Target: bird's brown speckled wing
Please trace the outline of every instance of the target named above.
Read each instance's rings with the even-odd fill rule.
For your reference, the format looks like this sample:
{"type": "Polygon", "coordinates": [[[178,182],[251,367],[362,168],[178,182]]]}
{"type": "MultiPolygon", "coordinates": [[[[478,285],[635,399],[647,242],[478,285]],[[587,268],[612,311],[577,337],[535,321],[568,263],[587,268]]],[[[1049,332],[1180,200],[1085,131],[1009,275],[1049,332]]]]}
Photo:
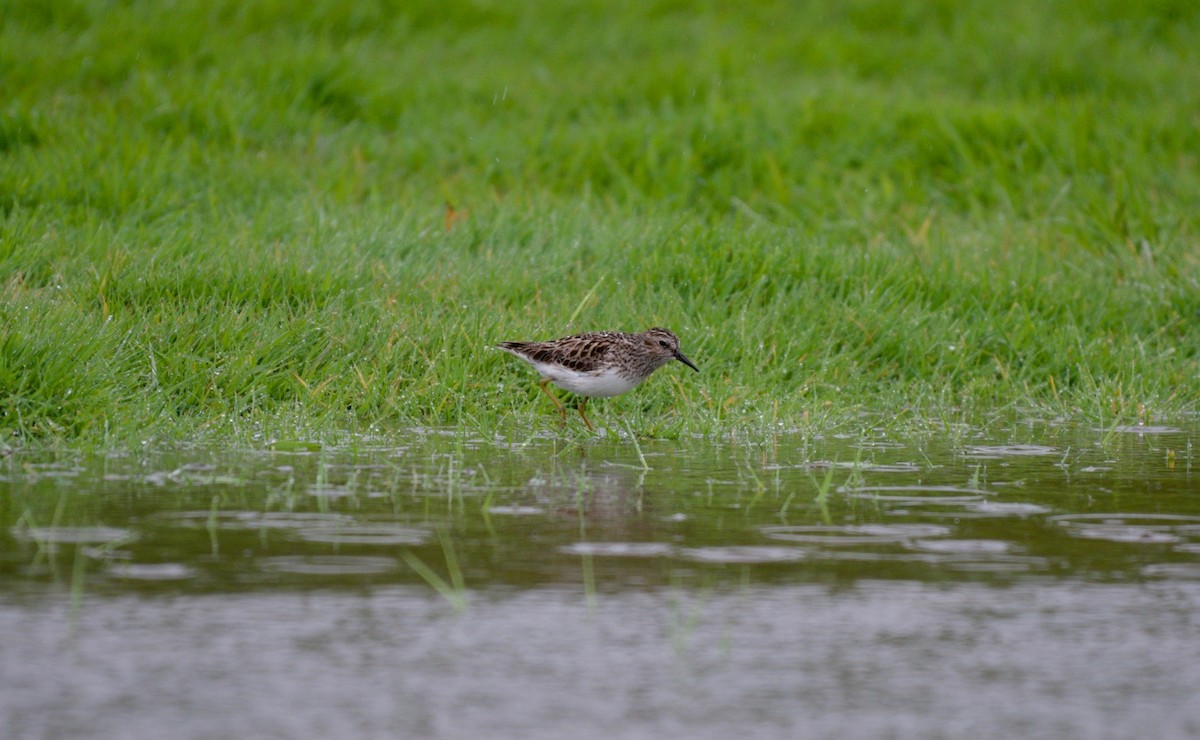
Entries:
{"type": "Polygon", "coordinates": [[[607,360],[612,349],[611,341],[616,335],[609,333],[587,333],[545,342],[503,342],[499,346],[517,353],[535,362],[559,365],[578,372],[589,372],[608,365],[607,360]]]}

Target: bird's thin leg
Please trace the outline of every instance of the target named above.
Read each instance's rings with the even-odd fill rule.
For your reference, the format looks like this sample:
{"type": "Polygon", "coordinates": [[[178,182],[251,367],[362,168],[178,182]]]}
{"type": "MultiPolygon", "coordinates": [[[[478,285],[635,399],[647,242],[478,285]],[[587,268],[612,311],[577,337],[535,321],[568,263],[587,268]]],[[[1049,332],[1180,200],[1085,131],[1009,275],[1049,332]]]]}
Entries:
{"type": "Polygon", "coordinates": [[[566,415],[566,411],[563,405],[549,390],[547,386],[551,381],[548,379],[543,379],[539,384],[539,386],[546,395],[549,396],[559,411],[561,419],[565,424],[566,415]]]}
{"type": "Polygon", "coordinates": [[[590,431],[594,432],[595,430],[592,424],[585,413],[585,409],[588,398],[584,396],[578,408],[579,413],[590,431]]]}

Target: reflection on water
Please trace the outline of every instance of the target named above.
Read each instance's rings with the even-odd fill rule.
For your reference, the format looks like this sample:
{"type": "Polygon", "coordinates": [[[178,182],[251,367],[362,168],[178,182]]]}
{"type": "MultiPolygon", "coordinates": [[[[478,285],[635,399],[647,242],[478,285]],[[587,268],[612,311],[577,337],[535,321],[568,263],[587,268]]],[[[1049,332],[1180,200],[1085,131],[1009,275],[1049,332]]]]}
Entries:
{"type": "Polygon", "coordinates": [[[257,567],[267,572],[281,572],[302,575],[324,576],[384,573],[398,569],[399,562],[392,558],[355,555],[304,555],[300,556],[281,556],[262,558],[256,563],[257,567]]]}
{"type": "Polygon", "coordinates": [[[763,442],[630,440],[494,442],[455,432],[414,432],[408,444],[296,453],[197,451],[100,456],[16,453],[0,461],[0,614],[5,664],[39,666],[0,678],[0,710],[19,736],[157,734],[173,729],[186,735],[325,733],[554,736],[572,727],[570,716],[609,735],[829,734],[872,735],[1185,735],[1200,731],[1200,647],[1193,615],[1200,612],[1200,501],[1194,425],[1092,429],[1026,422],[1000,432],[961,429],[896,437],[874,429],[825,437],[782,436],[763,442]]]}

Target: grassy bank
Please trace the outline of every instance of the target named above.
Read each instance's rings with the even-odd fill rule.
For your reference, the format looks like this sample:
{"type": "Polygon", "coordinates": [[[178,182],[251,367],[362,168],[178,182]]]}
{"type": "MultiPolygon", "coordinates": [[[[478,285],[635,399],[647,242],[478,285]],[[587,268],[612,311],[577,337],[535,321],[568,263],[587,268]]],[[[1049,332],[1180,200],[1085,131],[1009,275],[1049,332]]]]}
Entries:
{"type": "Polygon", "coordinates": [[[748,10],[700,3],[310,3],[304,11],[272,0],[181,4],[3,1],[0,10],[0,422],[8,445],[36,439],[123,444],[146,438],[250,442],[435,424],[524,431],[556,421],[526,366],[488,347],[501,339],[546,338],[577,329],[672,327],[703,374],[691,378],[668,368],[633,394],[595,406],[597,420],[662,435],[834,424],[867,409],[922,419],[970,418],[1005,409],[1107,420],[1195,411],[1200,390],[1200,12],[1192,2],[1018,3],[832,2],[757,4],[748,10]]]}

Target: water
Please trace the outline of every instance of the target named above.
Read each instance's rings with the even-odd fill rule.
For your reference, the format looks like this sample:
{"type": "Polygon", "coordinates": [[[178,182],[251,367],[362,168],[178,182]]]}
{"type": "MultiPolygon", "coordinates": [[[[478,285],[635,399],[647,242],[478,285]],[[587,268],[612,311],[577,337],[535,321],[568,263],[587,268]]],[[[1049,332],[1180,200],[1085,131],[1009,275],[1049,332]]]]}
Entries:
{"type": "Polygon", "coordinates": [[[963,427],[897,435],[869,427],[853,434],[670,442],[615,440],[570,444],[542,435],[517,443],[414,430],[408,444],[296,453],[191,450],[94,457],[70,454],[11,455],[0,461],[0,713],[7,736],[384,736],[825,737],[1196,736],[1200,722],[1200,497],[1194,424],[1106,429],[1027,422],[985,432],[963,427]]]}

